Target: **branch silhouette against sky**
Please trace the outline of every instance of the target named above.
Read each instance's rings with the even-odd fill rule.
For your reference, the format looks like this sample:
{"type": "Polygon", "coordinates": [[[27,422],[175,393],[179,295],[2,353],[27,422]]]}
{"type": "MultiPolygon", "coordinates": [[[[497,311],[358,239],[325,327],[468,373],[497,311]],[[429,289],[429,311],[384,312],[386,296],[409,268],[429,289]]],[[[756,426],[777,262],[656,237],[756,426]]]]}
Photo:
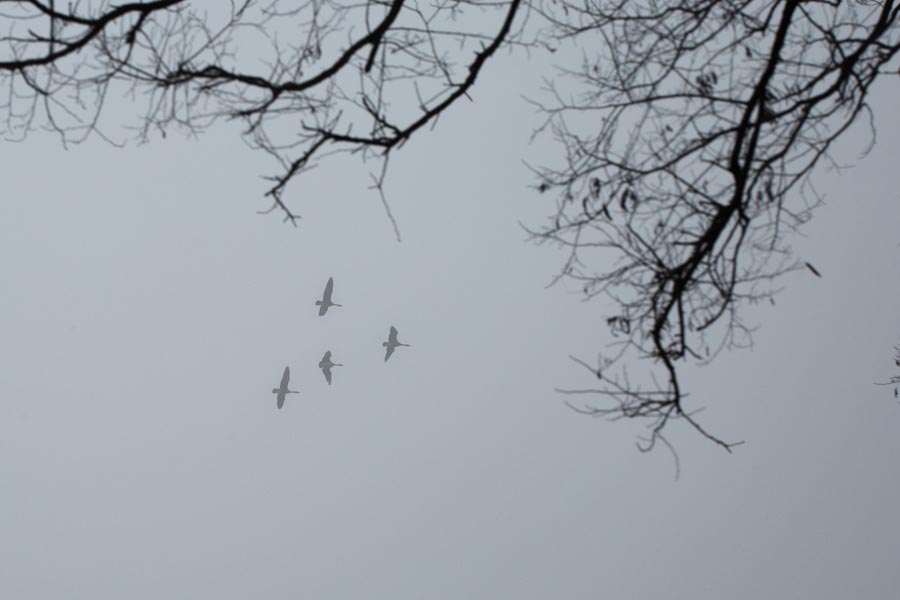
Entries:
{"type": "Polygon", "coordinates": [[[900,41],[895,3],[702,1],[696,2],[575,2],[544,16],[555,22],[557,35],[586,47],[601,44],[596,56],[586,54],[583,63],[564,72],[566,83],[574,81],[579,93],[560,92],[556,81],[546,81],[551,100],[537,105],[547,118],[539,133],[548,132],[562,143],[564,153],[559,165],[536,168],[539,192],[558,194],[557,211],[548,226],[532,231],[534,239],[570,249],[559,278],[578,282],[586,297],[606,296],[619,308],[606,322],[620,341],[614,354],[593,365],[578,361],[601,380],[600,389],[562,391],[603,396],[611,403],[578,408],[598,416],[650,419],[650,434],[642,448],[652,449],[671,417],[685,419],[700,433],[729,450],[734,445],[706,431],[686,409],[677,366],[685,363],[706,364],[724,349],[749,345],[751,330],[741,319],[741,306],[772,298],[779,275],[804,267],[821,276],[811,264],[797,262],[788,246],[793,233],[822,201],[810,176],[817,165],[839,167],[828,154],[833,144],[860,116],[869,120],[873,142],[875,133],[867,100],[871,86],[882,73],[895,75],[900,41]],[[642,358],[659,366],[647,379],[631,378],[626,370],[612,368],[622,357],[642,358]]]}
{"type": "Polygon", "coordinates": [[[597,387],[559,391],[601,401],[569,404],[578,411],[611,419],[636,418],[647,422],[650,434],[639,447],[653,449],[671,419],[680,419],[729,452],[735,444],[705,429],[687,406],[679,370],[684,364],[705,365],[724,349],[748,346],[752,330],[741,317],[745,304],[772,300],[780,275],[805,267],[818,276],[817,268],[796,258],[789,247],[792,236],[822,201],[812,176],[818,166],[839,167],[828,152],[856,121],[867,120],[874,140],[874,118],[866,99],[881,74],[897,76],[900,8],[893,2],[701,0],[473,1],[440,0],[344,3],[328,0],[209,3],[172,0],[126,3],[13,0],[0,3],[0,132],[6,140],[23,141],[33,129],[50,129],[67,145],[96,135],[118,144],[104,119],[106,105],[123,103],[134,113],[127,124],[141,142],[177,129],[194,136],[223,120],[240,121],[246,143],[270,155],[279,166],[268,178],[264,213],[276,211],[295,226],[301,215],[284,194],[300,175],[340,153],[365,160],[398,240],[401,234],[383,193],[389,158],[417,134],[435,127],[441,115],[462,100],[468,102],[486,64],[502,49],[517,52],[576,47],[581,61],[546,74],[546,90],[529,96],[541,115],[533,138],[558,148],[558,160],[532,166],[536,190],[556,200],[548,224],[529,228],[532,239],[569,250],[556,280],[576,282],[586,298],[603,297],[616,307],[606,318],[614,350],[593,363],[573,356],[594,378],[597,387]]]}

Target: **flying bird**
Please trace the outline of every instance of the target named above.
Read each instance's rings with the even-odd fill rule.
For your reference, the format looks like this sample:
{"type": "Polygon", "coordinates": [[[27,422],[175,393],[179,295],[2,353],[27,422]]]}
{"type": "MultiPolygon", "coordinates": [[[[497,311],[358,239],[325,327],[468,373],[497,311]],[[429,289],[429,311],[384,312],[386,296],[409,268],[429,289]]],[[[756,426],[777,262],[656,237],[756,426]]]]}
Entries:
{"type": "Polygon", "coordinates": [[[333,281],[333,277],[329,277],[323,295],[322,300],[314,302],[319,308],[319,316],[324,316],[330,306],[335,306],[341,307],[341,305],[332,302],[333,281]]]}
{"type": "Polygon", "coordinates": [[[289,367],[285,367],[279,388],[272,389],[272,393],[277,395],[277,408],[282,409],[287,394],[298,394],[298,391],[289,390],[288,387],[290,376],[290,371],[289,367]]]}
{"type": "Polygon", "coordinates": [[[331,350],[326,351],[318,365],[322,371],[329,386],[332,382],[332,375],[331,368],[335,366],[343,366],[342,364],[336,363],[331,362],[331,350]]]}
{"type": "Polygon", "coordinates": [[[382,345],[387,348],[385,356],[385,363],[389,359],[397,347],[402,346],[411,346],[408,344],[400,343],[397,338],[397,331],[395,327],[391,325],[390,329],[388,341],[383,343],[382,345]]]}

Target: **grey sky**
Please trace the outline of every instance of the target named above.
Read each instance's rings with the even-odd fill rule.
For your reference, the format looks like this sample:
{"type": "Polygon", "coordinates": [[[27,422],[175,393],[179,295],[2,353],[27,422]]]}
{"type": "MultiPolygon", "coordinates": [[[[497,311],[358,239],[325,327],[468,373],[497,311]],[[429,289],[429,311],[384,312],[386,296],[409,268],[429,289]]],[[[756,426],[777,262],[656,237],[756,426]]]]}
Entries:
{"type": "MultiPolygon", "coordinates": [[[[177,138],[121,151],[95,141],[65,152],[49,135],[0,146],[4,177],[0,207],[0,482],[0,597],[22,600],[61,598],[392,598],[888,598],[900,590],[897,458],[900,453],[900,407],[877,381],[893,375],[892,348],[900,336],[897,162],[900,122],[892,110],[897,84],[885,80],[876,90],[880,142],[868,158],[839,178],[824,172],[816,181],[828,200],[793,246],[825,275],[791,274],[775,306],[752,307],[748,313],[760,326],[753,351],[733,352],[684,378],[703,425],[729,441],[748,440],[731,456],[686,428],[672,427],[669,437],[679,450],[683,477],[674,482],[672,457],[663,448],[644,456],[633,447],[641,425],[597,421],[569,411],[552,388],[591,385],[567,354],[593,358],[610,339],[604,321],[612,307],[581,302],[575,290],[543,289],[560,264],[554,250],[526,245],[518,221],[535,223],[550,213],[549,199],[531,192],[521,158],[549,156],[553,146],[525,147],[534,116],[518,95],[537,78],[525,61],[503,60],[489,67],[472,103],[454,107],[432,133],[416,139],[394,157],[387,190],[405,242],[398,244],[360,165],[326,164],[292,185],[286,199],[303,215],[299,230],[254,213],[270,162],[245,148],[231,129],[217,129],[197,142],[177,138]],[[319,319],[315,304],[329,275],[335,277],[335,299],[345,306],[319,319]],[[294,394],[278,412],[271,391],[290,364],[294,394]],[[328,387],[316,365],[328,348],[344,366],[328,387]],[[406,343],[385,365],[381,343],[393,323],[406,343]]],[[[837,158],[854,163],[865,142],[855,132],[838,148],[837,158]]]]}

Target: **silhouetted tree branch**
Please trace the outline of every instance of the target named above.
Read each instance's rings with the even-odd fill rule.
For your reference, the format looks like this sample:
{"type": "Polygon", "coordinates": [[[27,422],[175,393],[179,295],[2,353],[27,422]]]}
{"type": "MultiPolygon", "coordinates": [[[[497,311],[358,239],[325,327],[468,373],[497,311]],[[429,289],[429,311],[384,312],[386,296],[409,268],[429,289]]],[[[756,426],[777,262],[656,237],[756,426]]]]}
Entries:
{"type": "Polygon", "coordinates": [[[723,349],[751,344],[750,329],[740,320],[741,305],[771,297],[775,278],[801,265],[792,258],[787,240],[821,200],[809,178],[815,166],[830,159],[829,148],[860,115],[872,118],[866,101],[871,86],[900,50],[897,8],[893,2],[712,1],[591,1],[564,3],[564,10],[545,13],[561,39],[572,40],[585,50],[583,65],[564,71],[562,81],[547,80],[551,100],[537,104],[547,119],[537,133],[550,133],[563,144],[562,166],[536,168],[539,192],[558,192],[557,210],[549,225],[532,231],[534,239],[568,248],[568,257],[558,277],[581,284],[586,299],[601,295],[611,298],[619,309],[606,320],[617,340],[614,353],[595,367],[578,360],[601,381],[597,389],[560,391],[598,395],[610,403],[590,403],[578,409],[600,417],[649,419],[650,435],[642,450],[652,448],[671,419],[683,419],[704,436],[729,450],[734,445],[706,431],[687,411],[678,369],[683,363],[704,364],[723,349]],[[635,379],[613,365],[628,355],[658,365],[648,377],[635,379]]]}
{"type": "MultiPolygon", "coordinates": [[[[895,399],[900,395],[900,391],[898,391],[898,387],[900,387],[900,375],[895,375],[885,382],[879,382],[878,385],[885,385],[894,386],[893,392],[895,399]]],[[[893,359],[896,367],[900,370],[900,345],[894,347],[895,355],[893,359]]]]}
{"type": "Polygon", "coordinates": [[[382,192],[388,157],[470,91],[485,64],[502,46],[535,44],[522,39],[522,0],[499,3],[449,0],[428,3],[401,0],[346,3],[331,0],[222,2],[213,13],[210,4],[173,0],[115,5],[105,2],[67,4],[65,11],[54,4],[23,0],[1,2],[0,26],[8,33],[0,38],[5,55],[0,63],[0,77],[9,93],[0,106],[6,120],[2,133],[9,139],[20,139],[38,124],[47,125],[66,142],[79,142],[91,133],[103,134],[99,124],[101,110],[111,90],[128,93],[143,109],[137,135],[142,139],[175,125],[196,134],[222,118],[243,120],[247,142],[273,156],[281,166],[266,194],[273,201],[270,210],[281,210],[293,224],[300,218],[285,202],[282,194],[290,181],[329,155],[346,151],[383,162],[375,171],[374,186],[382,192]]]}

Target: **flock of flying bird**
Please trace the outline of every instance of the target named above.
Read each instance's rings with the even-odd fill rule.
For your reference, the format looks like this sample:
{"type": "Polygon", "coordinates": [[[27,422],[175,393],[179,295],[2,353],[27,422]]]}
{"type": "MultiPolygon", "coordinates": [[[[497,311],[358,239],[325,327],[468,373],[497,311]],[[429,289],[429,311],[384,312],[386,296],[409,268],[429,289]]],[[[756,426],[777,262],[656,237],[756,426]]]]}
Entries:
{"type": "MultiPolygon", "coordinates": [[[[296,394],[300,392],[288,389],[290,377],[290,369],[288,365],[284,370],[279,387],[272,389],[272,393],[276,395],[278,409],[283,407],[287,394],[296,394]]],[[[315,305],[320,307],[318,313],[320,317],[325,315],[330,307],[334,306],[341,307],[342,305],[332,302],[333,282],[333,277],[329,277],[321,300],[316,300],[315,305]]],[[[410,345],[398,341],[398,333],[395,327],[391,326],[389,331],[388,340],[381,345],[386,348],[385,363],[392,355],[397,347],[410,345]]],[[[318,365],[322,371],[329,386],[332,382],[332,368],[336,366],[344,366],[339,363],[334,363],[331,358],[332,354],[330,350],[325,352],[318,365]]]]}

